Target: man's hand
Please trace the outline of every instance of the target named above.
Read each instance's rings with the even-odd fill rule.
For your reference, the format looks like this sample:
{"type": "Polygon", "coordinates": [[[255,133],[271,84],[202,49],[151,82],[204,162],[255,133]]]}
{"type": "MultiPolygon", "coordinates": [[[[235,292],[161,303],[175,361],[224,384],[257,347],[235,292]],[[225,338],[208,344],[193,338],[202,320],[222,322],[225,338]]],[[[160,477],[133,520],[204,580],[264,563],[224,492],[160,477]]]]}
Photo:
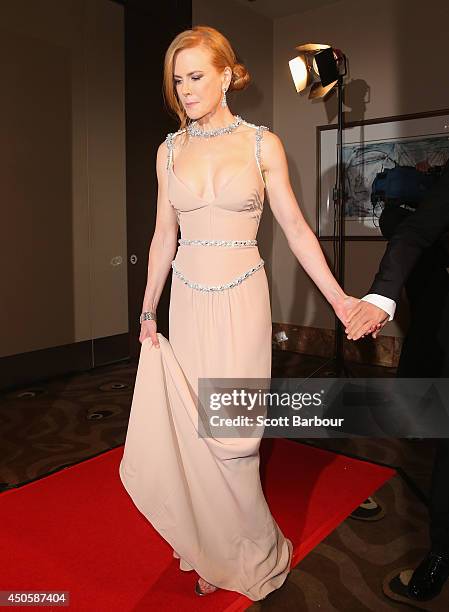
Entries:
{"type": "Polygon", "coordinates": [[[368,333],[372,333],[373,338],[376,338],[378,333],[389,320],[389,315],[382,309],[366,301],[360,301],[351,311],[348,316],[346,331],[348,339],[356,341],[368,333]]]}

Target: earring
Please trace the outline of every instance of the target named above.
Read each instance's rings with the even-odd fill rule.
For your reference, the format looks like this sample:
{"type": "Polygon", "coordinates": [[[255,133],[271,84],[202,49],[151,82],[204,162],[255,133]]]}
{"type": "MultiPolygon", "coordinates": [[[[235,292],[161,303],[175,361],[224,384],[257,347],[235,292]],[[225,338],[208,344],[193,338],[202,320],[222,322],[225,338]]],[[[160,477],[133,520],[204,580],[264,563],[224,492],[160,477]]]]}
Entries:
{"type": "Polygon", "coordinates": [[[223,89],[223,94],[221,102],[221,105],[224,109],[227,105],[226,96],[226,91],[227,90],[223,89]]]}

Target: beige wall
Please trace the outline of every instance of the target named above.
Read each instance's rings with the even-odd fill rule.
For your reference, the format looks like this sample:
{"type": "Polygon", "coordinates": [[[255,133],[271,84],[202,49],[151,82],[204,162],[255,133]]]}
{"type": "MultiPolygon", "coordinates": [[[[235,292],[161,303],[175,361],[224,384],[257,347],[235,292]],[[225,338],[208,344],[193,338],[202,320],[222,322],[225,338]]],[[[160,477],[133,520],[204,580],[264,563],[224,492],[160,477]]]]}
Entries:
{"type": "Polygon", "coordinates": [[[2,73],[2,91],[0,111],[6,129],[0,150],[0,171],[2,219],[1,262],[2,292],[0,303],[1,336],[0,357],[126,332],[128,328],[127,299],[124,100],[123,7],[108,0],[41,0],[36,3],[22,0],[1,4],[0,13],[0,38],[2,73]],[[123,263],[115,265],[114,257],[121,257],[123,263]]]}
{"type": "MultiPolygon", "coordinates": [[[[295,92],[288,69],[288,60],[296,55],[295,46],[307,42],[323,42],[342,49],[350,60],[350,80],[362,79],[369,85],[370,94],[363,117],[360,112],[351,111],[354,90],[348,89],[345,110],[349,111],[349,119],[373,118],[435,110],[449,107],[449,81],[447,77],[447,25],[449,21],[448,3],[444,0],[429,0],[425,3],[414,0],[380,0],[373,2],[354,0],[345,0],[316,10],[276,20],[274,26],[274,129],[282,140],[287,152],[292,184],[298,200],[309,222],[315,230],[316,206],[316,126],[335,122],[335,118],[327,120],[326,105],[319,101],[313,103],[295,92]]],[[[332,312],[297,263],[287,246],[281,229],[275,225],[272,296],[274,321],[333,328],[332,312]]],[[[346,252],[346,291],[358,296],[362,295],[368,290],[384,248],[384,243],[354,242],[348,244],[346,252]]],[[[385,327],[385,333],[389,335],[402,335],[400,320],[385,327]]]]}

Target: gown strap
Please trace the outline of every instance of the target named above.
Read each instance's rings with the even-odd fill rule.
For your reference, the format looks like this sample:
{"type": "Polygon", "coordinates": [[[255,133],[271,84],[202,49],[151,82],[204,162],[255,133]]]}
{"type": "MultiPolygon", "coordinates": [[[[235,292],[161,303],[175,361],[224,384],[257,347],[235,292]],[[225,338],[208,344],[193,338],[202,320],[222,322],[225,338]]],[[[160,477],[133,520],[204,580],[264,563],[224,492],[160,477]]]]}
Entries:
{"type": "Polygon", "coordinates": [[[261,142],[263,135],[263,131],[268,130],[268,132],[270,128],[264,125],[257,125],[253,123],[252,123],[245,120],[241,121],[247,126],[252,127],[256,129],[255,138],[255,156],[258,168],[262,179],[265,185],[265,180],[263,174],[261,166],[261,157],[260,152],[261,146],[261,142]]]}
{"type": "Polygon", "coordinates": [[[166,164],[167,171],[173,164],[173,153],[174,141],[177,135],[182,133],[186,131],[186,127],[173,133],[168,133],[165,139],[165,141],[168,151],[167,162],[167,166],[166,164]]]}
{"type": "Polygon", "coordinates": [[[261,156],[260,152],[261,146],[261,142],[263,135],[263,130],[269,130],[268,126],[261,125],[257,127],[255,139],[255,154],[257,163],[261,177],[265,185],[265,181],[261,165],[261,156]]]}

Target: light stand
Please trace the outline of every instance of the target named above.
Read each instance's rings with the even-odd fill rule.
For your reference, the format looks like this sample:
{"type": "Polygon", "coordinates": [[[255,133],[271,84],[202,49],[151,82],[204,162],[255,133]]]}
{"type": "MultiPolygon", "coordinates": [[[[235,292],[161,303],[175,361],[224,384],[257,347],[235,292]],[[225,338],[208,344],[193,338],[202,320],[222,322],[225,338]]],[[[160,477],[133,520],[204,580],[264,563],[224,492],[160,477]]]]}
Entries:
{"type": "MultiPolygon", "coordinates": [[[[345,221],[345,183],[343,157],[343,131],[344,127],[343,98],[344,77],[347,72],[347,60],[342,52],[327,45],[310,43],[296,47],[300,54],[288,63],[297,92],[302,91],[312,84],[309,94],[309,99],[324,98],[336,85],[338,102],[337,141],[336,178],[333,194],[334,212],[334,235],[333,239],[334,257],[334,272],[340,286],[344,288],[345,254],[345,241],[344,237],[345,221]]],[[[344,332],[343,325],[337,316],[335,316],[335,339],[334,348],[336,377],[349,375],[344,364],[343,347],[344,332]]]]}
{"type": "MultiPolygon", "coordinates": [[[[339,75],[337,83],[338,111],[337,134],[337,152],[336,175],[336,182],[333,193],[334,209],[334,214],[337,220],[337,230],[338,242],[337,257],[334,257],[335,274],[340,286],[344,289],[345,265],[345,237],[344,233],[345,225],[345,182],[343,158],[343,131],[344,127],[343,102],[343,75],[339,75]]],[[[337,377],[348,374],[345,366],[343,348],[343,344],[344,334],[343,325],[337,316],[335,316],[335,368],[337,377]]]]}

